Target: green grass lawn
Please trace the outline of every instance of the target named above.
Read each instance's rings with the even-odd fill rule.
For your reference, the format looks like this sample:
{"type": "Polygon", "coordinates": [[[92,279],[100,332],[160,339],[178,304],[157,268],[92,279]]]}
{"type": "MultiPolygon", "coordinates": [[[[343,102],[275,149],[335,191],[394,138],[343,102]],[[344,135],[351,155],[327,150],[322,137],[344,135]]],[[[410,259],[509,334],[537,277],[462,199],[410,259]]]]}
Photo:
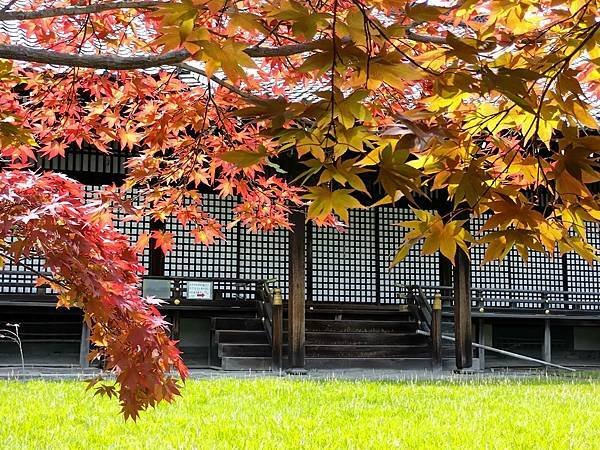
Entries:
{"type": "Polygon", "coordinates": [[[261,379],[219,379],[188,382],[180,401],[144,413],[137,423],[124,423],[114,401],[92,396],[81,382],[0,381],[0,446],[1,450],[28,448],[84,449],[257,448],[295,449],[354,448],[435,448],[564,449],[600,448],[600,380],[562,379],[543,379],[522,381],[424,382],[318,381],[265,378],[261,379]]]}

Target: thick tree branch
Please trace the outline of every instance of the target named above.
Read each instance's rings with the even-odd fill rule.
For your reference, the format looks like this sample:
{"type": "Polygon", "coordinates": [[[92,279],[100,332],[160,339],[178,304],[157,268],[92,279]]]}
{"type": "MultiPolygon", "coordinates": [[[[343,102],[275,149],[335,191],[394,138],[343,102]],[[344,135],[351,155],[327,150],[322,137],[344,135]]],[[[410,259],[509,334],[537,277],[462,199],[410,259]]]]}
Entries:
{"type": "Polygon", "coordinates": [[[190,57],[189,51],[183,49],[174,51],[163,54],[156,54],[140,56],[124,57],[113,55],[95,55],[73,54],[59,52],[43,49],[39,49],[16,45],[0,45],[0,58],[12,60],[44,64],[63,66],[87,68],[111,70],[121,70],[144,69],[166,65],[174,65],[183,61],[190,57]]]}
{"type": "Polygon", "coordinates": [[[99,3],[82,6],[73,6],[33,10],[29,11],[0,11],[0,21],[23,20],[29,20],[65,16],[71,16],[89,14],[120,9],[144,9],[155,8],[161,5],[171,3],[167,2],[154,0],[146,1],[126,1],[99,3]]]}
{"type": "MultiPolygon", "coordinates": [[[[16,45],[0,45],[0,58],[11,60],[62,66],[112,70],[121,70],[144,69],[168,65],[176,65],[190,58],[191,54],[185,49],[176,50],[163,54],[152,54],[141,56],[122,57],[115,55],[91,55],[63,53],[45,49],[39,49],[16,45]]],[[[245,53],[254,58],[291,56],[292,55],[326,48],[331,43],[331,39],[320,39],[311,42],[273,47],[250,47],[244,50],[245,53]]]]}
{"type": "MultiPolygon", "coordinates": [[[[332,40],[328,38],[317,39],[317,40],[305,43],[293,44],[276,47],[250,47],[245,49],[244,52],[253,58],[274,57],[283,57],[317,50],[321,49],[322,50],[329,48],[332,44],[332,40]]],[[[342,44],[350,42],[351,38],[345,38],[340,40],[342,44]]]]}
{"type": "MultiPolygon", "coordinates": [[[[164,0],[147,0],[143,1],[124,1],[100,3],[82,6],[74,6],[25,11],[8,11],[4,9],[0,11],[0,21],[23,20],[30,20],[55,17],[66,16],[84,15],[120,9],[153,9],[165,4],[172,3],[164,0]]],[[[441,44],[446,43],[446,38],[439,36],[433,36],[417,34],[409,28],[406,31],[406,38],[417,42],[441,44]]],[[[274,56],[268,53],[269,49],[264,48],[265,54],[262,56],[274,56]]],[[[274,55],[275,56],[289,56],[284,54],[274,55]]]]}

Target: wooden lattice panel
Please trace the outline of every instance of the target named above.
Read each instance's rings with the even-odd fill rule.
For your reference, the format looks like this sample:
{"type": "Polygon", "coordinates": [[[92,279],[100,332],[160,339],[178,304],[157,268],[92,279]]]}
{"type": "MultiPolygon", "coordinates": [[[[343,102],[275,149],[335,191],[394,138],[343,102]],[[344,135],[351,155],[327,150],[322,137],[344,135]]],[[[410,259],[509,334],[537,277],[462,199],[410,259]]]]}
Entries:
{"type": "MultiPolygon", "coordinates": [[[[190,231],[194,226],[190,224],[184,227],[173,217],[169,217],[165,223],[166,231],[172,233],[175,238],[174,249],[165,256],[165,276],[174,277],[217,277],[238,278],[239,269],[238,267],[239,241],[236,228],[230,229],[224,227],[225,238],[210,246],[196,243],[190,231]]],[[[203,198],[203,208],[212,214],[215,219],[226,226],[233,219],[232,209],[235,205],[235,199],[222,199],[212,194],[205,194],[203,198]]]]}
{"type": "Polygon", "coordinates": [[[405,228],[395,225],[403,221],[414,220],[414,214],[408,209],[389,207],[382,207],[377,210],[378,218],[378,230],[379,236],[378,241],[379,251],[378,266],[380,281],[380,287],[381,303],[398,303],[398,293],[406,293],[400,286],[419,285],[439,285],[439,255],[421,255],[422,243],[415,245],[403,261],[391,269],[389,267],[407,231],[405,228]]]}
{"type": "MultiPolygon", "coordinates": [[[[143,233],[148,233],[150,228],[150,221],[146,216],[138,222],[132,221],[123,221],[127,213],[116,209],[114,216],[114,220],[113,224],[118,231],[128,236],[131,245],[135,245],[140,237],[143,233]]],[[[95,192],[99,191],[102,187],[97,185],[85,185],[86,199],[90,200],[94,198],[95,192]]],[[[126,193],[125,198],[131,201],[135,206],[139,206],[141,200],[139,199],[137,190],[133,190],[126,193]]],[[[140,263],[145,267],[149,267],[149,250],[147,247],[140,256],[140,263]]]]}
{"type": "Polygon", "coordinates": [[[96,175],[101,174],[112,176],[122,176],[126,173],[125,163],[130,153],[120,151],[117,143],[113,143],[110,154],[101,153],[91,146],[85,143],[81,149],[68,148],[64,158],[59,157],[48,159],[44,157],[40,157],[38,163],[43,170],[50,170],[57,171],[69,174],[92,174],[96,175]]]}
{"type": "Polygon", "coordinates": [[[377,301],[376,295],[378,261],[376,256],[375,223],[375,216],[373,210],[352,210],[350,214],[350,226],[344,233],[331,228],[313,226],[312,233],[312,290],[310,300],[318,302],[329,302],[333,301],[344,302],[373,303],[377,301]]]}

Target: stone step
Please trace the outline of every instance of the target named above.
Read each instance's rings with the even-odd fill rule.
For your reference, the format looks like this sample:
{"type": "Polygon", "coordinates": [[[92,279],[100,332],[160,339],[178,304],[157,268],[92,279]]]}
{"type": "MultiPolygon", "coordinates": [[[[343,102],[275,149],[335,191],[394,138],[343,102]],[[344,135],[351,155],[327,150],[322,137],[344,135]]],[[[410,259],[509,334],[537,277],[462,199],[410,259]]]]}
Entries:
{"type": "Polygon", "coordinates": [[[272,353],[271,345],[267,344],[228,344],[220,343],[218,346],[218,356],[222,358],[227,357],[270,357],[272,353]]]}
{"type": "Polygon", "coordinates": [[[258,318],[247,318],[241,317],[237,318],[225,317],[217,317],[213,319],[212,328],[215,330],[252,330],[256,331],[265,329],[263,327],[262,319],[258,318]]]}
{"type": "Polygon", "coordinates": [[[388,358],[411,357],[422,357],[429,358],[431,354],[430,345],[354,345],[306,345],[306,357],[311,358],[388,358]]]}
{"type": "Polygon", "coordinates": [[[307,320],[315,319],[330,320],[380,320],[385,321],[410,320],[414,318],[414,313],[411,311],[393,311],[395,312],[384,311],[380,312],[376,311],[364,311],[360,312],[346,311],[325,311],[321,310],[311,311],[307,310],[305,316],[307,320]]]}
{"type": "MultiPolygon", "coordinates": [[[[386,344],[390,345],[397,344],[420,344],[428,341],[427,337],[410,332],[402,333],[390,333],[382,332],[366,333],[322,332],[308,331],[306,334],[306,344],[336,344],[381,345],[386,344]]],[[[220,343],[245,344],[268,344],[266,332],[263,330],[217,330],[215,333],[215,342],[220,343]]],[[[287,333],[284,333],[283,338],[284,343],[287,342],[287,333]]]]}
{"type": "MultiPolygon", "coordinates": [[[[357,345],[353,344],[349,345],[309,345],[305,347],[306,356],[317,358],[386,358],[409,357],[430,357],[431,351],[429,345],[425,344],[417,345],[357,345]]],[[[270,344],[218,344],[218,356],[222,358],[225,357],[266,357],[271,356],[272,350],[270,344]]],[[[287,346],[284,346],[284,354],[288,352],[285,351],[287,346]]]]}
{"type": "Polygon", "coordinates": [[[253,370],[254,371],[267,371],[271,370],[272,362],[271,357],[224,357],[221,361],[221,369],[228,371],[253,370]]]}
{"type": "Polygon", "coordinates": [[[401,370],[425,370],[431,368],[431,358],[409,357],[406,358],[306,358],[305,363],[307,369],[378,369],[401,370]]]}
{"type": "Polygon", "coordinates": [[[336,332],[359,333],[384,332],[413,332],[417,328],[417,323],[409,320],[395,321],[367,320],[322,320],[310,319],[306,321],[306,331],[325,331],[336,332]]]}
{"type": "MultiPolygon", "coordinates": [[[[305,365],[306,369],[319,369],[323,370],[334,369],[377,369],[400,370],[431,370],[431,358],[305,358],[305,365]]],[[[222,360],[222,369],[229,371],[270,371],[272,366],[272,362],[270,357],[224,357],[222,360]]],[[[455,368],[454,359],[450,358],[443,358],[443,370],[451,370],[455,368]]],[[[473,364],[473,370],[479,370],[479,360],[474,357],[473,364]]],[[[284,365],[288,363],[285,359],[284,365]]]]}
{"type": "Polygon", "coordinates": [[[413,332],[373,332],[369,333],[361,332],[326,332],[308,331],[306,334],[306,344],[346,344],[369,345],[419,344],[428,342],[427,336],[418,335],[413,332]]]}
{"type": "Polygon", "coordinates": [[[267,333],[262,329],[260,330],[215,330],[215,341],[218,343],[247,344],[268,344],[267,333]]]}

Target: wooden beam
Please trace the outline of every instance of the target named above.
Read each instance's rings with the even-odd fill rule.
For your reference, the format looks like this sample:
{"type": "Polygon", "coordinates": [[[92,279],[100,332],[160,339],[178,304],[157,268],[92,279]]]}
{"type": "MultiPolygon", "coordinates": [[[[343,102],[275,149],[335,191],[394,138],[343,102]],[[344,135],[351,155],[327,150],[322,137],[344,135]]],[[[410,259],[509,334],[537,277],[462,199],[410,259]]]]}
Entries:
{"type": "Polygon", "coordinates": [[[471,305],[470,261],[468,255],[459,249],[456,256],[456,260],[454,268],[454,306],[456,365],[458,370],[471,368],[473,363],[472,336],[471,305]]]}
{"type": "Polygon", "coordinates": [[[303,212],[293,212],[291,218],[293,228],[289,239],[289,291],[288,314],[288,350],[289,366],[292,371],[304,369],[305,363],[305,283],[306,279],[305,262],[305,243],[306,214],[303,212]]]}

